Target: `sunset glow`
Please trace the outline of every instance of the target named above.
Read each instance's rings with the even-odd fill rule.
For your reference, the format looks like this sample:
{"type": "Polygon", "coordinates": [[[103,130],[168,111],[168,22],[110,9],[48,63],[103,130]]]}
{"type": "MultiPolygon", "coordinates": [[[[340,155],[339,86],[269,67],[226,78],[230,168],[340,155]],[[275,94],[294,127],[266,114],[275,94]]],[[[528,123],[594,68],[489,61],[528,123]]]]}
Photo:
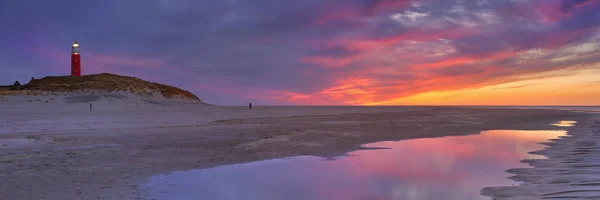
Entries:
{"type": "Polygon", "coordinates": [[[204,101],[220,105],[243,105],[249,102],[268,105],[600,105],[600,45],[600,1],[586,0],[500,0],[496,1],[422,0],[328,0],[312,0],[277,4],[264,0],[231,3],[220,1],[170,1],[152,0],[143,6],[130,2],[111,0],[93,3],[77,1],[59,6],[51,4],[32,8],[22,2],[0,3],[1,22],[8,27],[0,35],[9,50],[0,56],[0,68],[5,69],[0,78],[4,84],[50,75],[68,74],[69,45],[75,36],[85,47],[83,72],[88,74],[105,72],[137,77],[177,86],[193,92],[204,101]],[[75,19],[65,10],[80,9],[85,15],[75,19]]]}

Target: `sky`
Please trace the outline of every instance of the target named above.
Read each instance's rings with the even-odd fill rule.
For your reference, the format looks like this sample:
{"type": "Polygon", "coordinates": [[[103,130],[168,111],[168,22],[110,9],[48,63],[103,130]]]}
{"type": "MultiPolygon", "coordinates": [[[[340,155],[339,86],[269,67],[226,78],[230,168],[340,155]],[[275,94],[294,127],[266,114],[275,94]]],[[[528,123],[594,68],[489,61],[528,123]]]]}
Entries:
{"type": "Polygon", "coordinates": [[[16,79],[25,84],[33,77],[68,75],[70,71],[70,47],[75,38],[81,46],[82,74],[109,73],[136,77],[179,87],[192,92],[205,102],[220,105],[245,105],[249,102],[258,105],[600,105],[600,0],[298,0],[113,0],[92,1],[70,0],[51,1],[39,0],[20,0],[16,1],[0,1],[0,51],[0,84],[12,84],[16,79]]]}

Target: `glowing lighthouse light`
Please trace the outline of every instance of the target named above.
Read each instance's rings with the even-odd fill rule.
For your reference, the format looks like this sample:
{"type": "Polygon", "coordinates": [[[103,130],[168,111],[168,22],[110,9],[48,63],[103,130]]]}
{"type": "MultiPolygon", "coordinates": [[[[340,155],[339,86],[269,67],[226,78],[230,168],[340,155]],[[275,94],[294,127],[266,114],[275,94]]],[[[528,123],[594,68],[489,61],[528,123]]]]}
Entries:
{"type": "Polygon", "coordinates": [[[79,45],[76,40],[75,40],[73,44],[72,43],[71,58],[71,76],[81,76],[81,67],[80,54],[79,45]]]}

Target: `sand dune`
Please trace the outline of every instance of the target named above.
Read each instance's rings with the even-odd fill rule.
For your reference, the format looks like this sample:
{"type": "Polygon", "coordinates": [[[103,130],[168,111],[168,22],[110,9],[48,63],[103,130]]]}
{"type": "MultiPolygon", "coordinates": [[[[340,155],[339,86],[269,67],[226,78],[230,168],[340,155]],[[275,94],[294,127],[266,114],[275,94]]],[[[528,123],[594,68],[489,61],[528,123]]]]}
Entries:
{"type": "Polygon", "coordinates": [[[115,104],[155,104],[160,105],[181,104],[185,103],[194,104],[200,104],[200,101],[180,98],[167,98],[161,95],[160,93],[147,96],[143,96],[127,92],[107,92],[103,91],[85,90],[87,91],[67,92],[41,92],[19,91],[12,92],[15,94],[4,95],[0,95],[0,104],[7,104],[38,103],[48,103],[52,104],[63,103],[70,103],[115,104]]]}

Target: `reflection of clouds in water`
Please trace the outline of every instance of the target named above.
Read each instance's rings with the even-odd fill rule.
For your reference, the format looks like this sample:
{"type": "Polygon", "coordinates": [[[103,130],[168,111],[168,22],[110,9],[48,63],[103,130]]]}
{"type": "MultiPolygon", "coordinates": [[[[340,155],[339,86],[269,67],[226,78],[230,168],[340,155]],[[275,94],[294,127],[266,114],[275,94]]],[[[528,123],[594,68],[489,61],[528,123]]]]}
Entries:
{"type": "Polygon", "coordinates": [[[440,152],[434,152],[433,157],[433,163],[437,166],[439,170],[443,172],[447,172],[450,171],[453,166],[455,162],[455,156],[451,154],[447,154],[440,152]]]}
{"type": "Polygon", "coordinates": [[[414,186],[411,186],[409,191],[410,191],[407,197],[411,200],[421,199],[418,197],[420,197],[418,188],[414,186]]]}
{"type": "Polygon", "coordinates": [[[405,188],[401,185],[398,185],[393,188],[392,197],[391,199],[394,200],[401,200],[405,198],[405,191],[404,193],[405,188]]]}
{"type": "Polygon", "coordinates": [[[543,159],[546,157],[539,155],[529,154],[528,152],[534,151],[539,149],[531,148],[531,146],[524,145],[520,143],[516,143],[515,150],[514,152],[517,158],[530,159],[543,159]]]}
{"type": "Polygon", "coordinates": [[[409,186],[405,185],[398,185],[393,188],[392,196],[391,199],[394,200],[414,200],[423,199],[424,197],[423,195],[419,194],[419,190],[418,186],[412,185],[409,186]]]}
{"type": "Polygon", "coordinates": [[[482,187],[481,182],[468,181],[464,181],[462,182],[458,182],[455,184],[458,184],[459,188],[462,192],[464,194],[464,198],[462,199],[479,199],[481,198],[476,198],[480,192],[477,190],[472,189],[475,188],[482,187]],[[469,197],[471,198],[466,198],[469,197]]]}
{"type": "Polygon", "coordinates": [[[528,152],[527,146],[529,146],[530,145],[523,144],[517,141],[514,141],[515,149],[514,148],[514,153],[518,159],[518,157],[523,157],[528,158],[530,154],[528,152]]]}
{"type": "MultiPolygon", "coordinates": [[[[530,159],[544,159],[547,157],[540,155],[530,154],[528,153],[540,149],[527,143],[521,142],[515,139],[514,143],[516,148],[514,152],[517,158],[530,159]]],[[[545,142],[553,138],[557,138],[566,135],[566,131],[537,131],[539,134],[535,134],[527,132],[521,132],[520,137],[523,138],[527,138],[527,140],[531,140],[528,138],[533,138],[542,136],[545,138],[538,141],[534,143],[545,142]]],[[[533,144],[533,141],[529,142],[533,144]]],[[[573,122],[575,121],[570,121],[573,122]]]]}
{"type": "Polygon", "coordinates": [[[366,145],[370,147],[390,147],[386,150],[368,150],[352,152],[357,156],[341,157],[335,160],[325,161],[312,157],[272,160],[203,170],[201,174],[184,172],[178,177],[171,175],[164,176],[158,180],[164,180],[168,186],[173,184],[175,188],[165,188],[165,193],[156,194],[155,199],[195,199],[193,197],[218,200],[223,199],[223,195],[229,191],[236,191],[235,195],[243,199],[256,200],[287,199],[291,200],[312,199],[349,199],[372,200],[379,199],[402,200],[430,200],[434,199],[461,200],[479,200],[488,199],[478,194],[484,186],[495,186],[510,185],[514,182],[504,179],[511,175],[503,171],[507,169],[526,166],[520,160],[532,157],[527,152],[543,148],[537,143],[565,134],[565,131],[486,131],[478,135],[408,140],[396,142],[384,142],[366,145]],[[180,189],[193,184],[192,191],[180,189]]]}

